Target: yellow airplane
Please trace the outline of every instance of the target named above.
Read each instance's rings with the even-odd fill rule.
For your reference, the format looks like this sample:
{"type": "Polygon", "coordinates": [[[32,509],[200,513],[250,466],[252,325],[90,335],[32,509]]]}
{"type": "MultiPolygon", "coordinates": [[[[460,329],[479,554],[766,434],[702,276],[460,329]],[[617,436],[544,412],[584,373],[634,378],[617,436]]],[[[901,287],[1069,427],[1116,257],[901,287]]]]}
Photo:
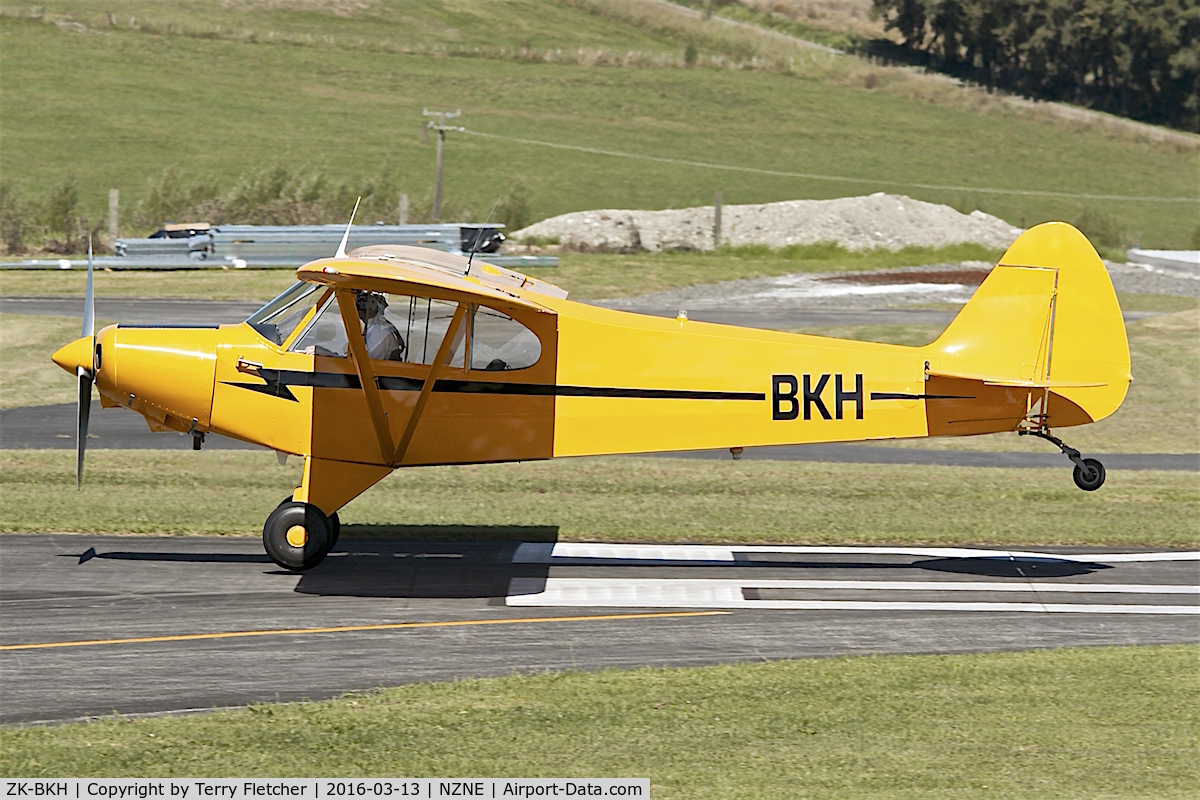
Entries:
{"type": "Polygon", "coordinates": [[[82,337],[55,352],[52,360],[79,378],[78,481],[81,477],[92,382],[104,407],[122,406],[143,414],[152,430],[189,432],[196,450],[210,431],[304,458],[303,482],[268,516],[263,529],[265,551],[283,568],[302,571],[320,563],[338,538],[338,510],[396,468],[686,450],[774,445],[968,435],[1010,431],[1050,440],[1074,463],[1075,484],[1090,492],[1104,483],[1104,467],[1053,437],[1050,429],[1086,424],[1109,416],[1121,405],[1132,377],[1123,315],[1104,265],[1084,235],[1065,222],[1037,225],[1019,237],[945,331],[927,346],[904,346],[837,339],[635,314],[573,302],[557,286],[465,257],[409,246],[371,246],[345,252],[301,266],[295,284],[241,324],[201,327],[113,325],[94,333],[90,268],[82,337]]]}

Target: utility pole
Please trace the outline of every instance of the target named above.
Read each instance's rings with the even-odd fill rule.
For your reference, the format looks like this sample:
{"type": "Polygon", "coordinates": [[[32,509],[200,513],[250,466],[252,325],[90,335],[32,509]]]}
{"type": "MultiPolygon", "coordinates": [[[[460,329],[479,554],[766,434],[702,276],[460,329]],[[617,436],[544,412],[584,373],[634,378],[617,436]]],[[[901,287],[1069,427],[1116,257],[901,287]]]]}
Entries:
{"type": "Polygon", "coordinates": [[[423,116],[435,118],[426,122],[426,129],[436,131],[438,136],[437,141],[436,173],[433,206],[433,216],[434,222],[441,222],[441,215],[443,162],[445,135],[447,131],[464,131],[466,128],[446,125],[448,120],[461,116],[461,109],[451,112],[431,112],[426,107],[423,111],[423,116]]]}
{"type": "Polygon", "coordinates": [[[109,189],[109,215],[108,222],[110,245],[114,247],[118,237],[119,203],[119,189],[109,189]]]}

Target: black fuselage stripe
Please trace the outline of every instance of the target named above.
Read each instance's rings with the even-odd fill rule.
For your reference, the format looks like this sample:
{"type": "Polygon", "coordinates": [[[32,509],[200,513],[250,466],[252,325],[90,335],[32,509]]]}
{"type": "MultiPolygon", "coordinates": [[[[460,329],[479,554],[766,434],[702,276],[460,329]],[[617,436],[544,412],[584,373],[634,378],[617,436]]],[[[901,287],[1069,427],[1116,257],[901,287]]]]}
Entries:
{"type": "MultiPolygon", "coordinates": [[[[766,401],[766,393],[698,390],[648,389],[611,387],[566,386],[561,385],[438,379],[432,390],[439,393],[484,394],[543,397],[596,397],[613,398],[766,401]]],[[[275,370],[263,368],[258,371],[268,386],[305,386],[327,388],[360,388],[361,384],[356,375],[345,373],[312,373],[288,370],[275,370]]],[[[423,380],[393,376],[377,376],[376,382],[380,389],[388,391],[421,391],[423,380]]],[[[247,384],[230,384],[250,388],[247,384]]]]}
{"type": "Polygon", "coordinates": [[[948,395],[924,394],[898,393],[872,392],[870,396],[870,400],[900,400],[911,399],[918,400],[922,399],[927,400],[960,399],[976,399],[972,396],[948,395]]]}

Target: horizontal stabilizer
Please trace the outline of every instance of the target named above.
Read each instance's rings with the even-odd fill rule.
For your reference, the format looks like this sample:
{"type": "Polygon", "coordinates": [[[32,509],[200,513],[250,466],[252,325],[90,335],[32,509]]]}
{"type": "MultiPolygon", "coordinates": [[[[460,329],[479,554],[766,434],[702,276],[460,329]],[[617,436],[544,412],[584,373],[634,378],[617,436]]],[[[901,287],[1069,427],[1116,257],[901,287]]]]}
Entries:
{"type": "Polygon", "coordinates": [[[974,374],[938,372],[929,371],[928,375],[932,377],[977,381],[990,386],[1022,388],[1039,388],[1043,389],[1096,387],[1107,385],[1101,382],[1067,381],[1046,379],[1038,380],[1024,380],[980,374],[974,374]]]}

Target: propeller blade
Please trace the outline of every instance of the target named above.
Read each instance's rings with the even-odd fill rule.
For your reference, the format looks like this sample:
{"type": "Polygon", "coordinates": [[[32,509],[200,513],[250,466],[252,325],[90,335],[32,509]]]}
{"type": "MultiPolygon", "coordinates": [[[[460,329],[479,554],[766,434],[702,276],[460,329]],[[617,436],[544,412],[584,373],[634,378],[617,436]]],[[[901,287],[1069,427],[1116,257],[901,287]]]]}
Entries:
{"type": "Polygon", "coordinates": [[[91,391],[93,380],[91,374],[82,367],[77,367],[78,385],[78,417],[77,440],[77,486],[81,487],[84,460],[90,411],[91,391]]]}
{"type": "Polygon", "coordinates": [[[93,281],[93,256],[92,241],[89,234],[88,265],[85,299],[85,305],[81,335],[83,337],[94,337],[94,304],[93,281]]]}

